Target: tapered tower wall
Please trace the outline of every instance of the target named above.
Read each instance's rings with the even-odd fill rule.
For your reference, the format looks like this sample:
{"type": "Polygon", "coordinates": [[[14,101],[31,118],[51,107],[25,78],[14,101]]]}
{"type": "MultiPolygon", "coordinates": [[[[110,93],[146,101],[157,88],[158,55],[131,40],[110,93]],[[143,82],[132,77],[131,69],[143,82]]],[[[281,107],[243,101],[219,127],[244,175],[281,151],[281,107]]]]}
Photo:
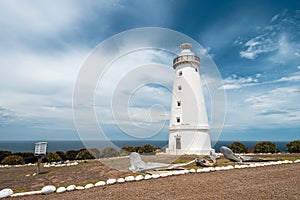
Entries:
{"type": "Polygon", "coordinates": [[[172,154],[208,154],[211,149],[211,144],[209,132],[209,127],[201,80],[199,73],[200,59],[192,53],[189,49],[192,45],[186,44],[181,45],[182,51],[173,61],[173,67],[176,71],[174,79],[170,122],[169,127],[169,146],[167,149],[167,153],[172,154]]]}

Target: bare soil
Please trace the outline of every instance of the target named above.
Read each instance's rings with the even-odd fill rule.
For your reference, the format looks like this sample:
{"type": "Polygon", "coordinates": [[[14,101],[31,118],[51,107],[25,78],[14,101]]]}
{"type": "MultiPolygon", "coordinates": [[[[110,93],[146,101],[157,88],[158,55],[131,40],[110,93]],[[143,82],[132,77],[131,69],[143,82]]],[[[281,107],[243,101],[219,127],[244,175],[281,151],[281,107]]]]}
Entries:
{"type": "Polygon", "coordinates": [[[295,164],[288,164],[255,168],[239,169],[224,171],[219,171],[207,173],[201,173],[189,174],[149,180],[143,180],[139,182],[126,182],[126,183],[92,188],[87,190],[68,192],[61,194],[39,195],[19,197],[15,199],[76,199],[164,199],[168,200],[181,199],[253,199],[300,199],[300,163],[295,164]]]}
{"type": "MultiPolygon", "coordinates": [[[[167,199],[210,199],[214,198],[231,199],[239,199],[245,196],[248,199],[253,199],[257,197],[265,198],[270,197],[280,197],[279,199],[294,199],[299,198],[300,186],[300,164],[284,164],[286,165],[264,167],[249,169],[233,170],[210,173],[190,174],[179,176],[175,176],[153,180],[120,184],[94,188],[92,189],[62,194],[40,195],[24,197],[19,199],[66,199],[70,197],[73,199],[84,199],[86,198],[97,199],[102,196],[105,199],[167,199]]],[[[39,190],[46,185],[53,185],[57,187],[66,186],[72,184],[85,186],[88,183],[95,183],[101,180],[106,180],[110,178],[117,178],[132,174],[127,170],[129,165],[129,158],[124,158],[96,160],[90,160],[86,162],[81,162],[76,166],[42,168],[43,174],[33,176],[36,170],[36,166],[15,167],[7,168],[0,168],[0,189],[7,188],[11,188],[15,192],[22,192],[39,190]],[[117,170],[111,167],[117,168],[117,170]]],[[[195,155],[177,157],[165,155],[156,155],[152,156],[142,156],[142,159],[146,161],[172,163],[185,162],[193,159],[195,155]]],[[[277,154],[273,155],[255,155],[259,157],[294,160],[300,158],[300,154],[277,154]]],[[[218,166],[235,164],[221,157],[218,161],[218,166]]],[[[195,164],[190,164],[187,168],[197,168],[195,164]]]]}

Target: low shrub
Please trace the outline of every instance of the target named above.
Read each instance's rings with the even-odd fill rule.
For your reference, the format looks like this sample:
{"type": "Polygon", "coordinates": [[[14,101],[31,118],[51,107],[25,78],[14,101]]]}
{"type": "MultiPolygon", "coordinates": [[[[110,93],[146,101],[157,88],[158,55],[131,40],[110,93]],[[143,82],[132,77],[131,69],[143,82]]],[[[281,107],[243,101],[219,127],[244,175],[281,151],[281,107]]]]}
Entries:
{"type": "Polygon", "coordinates": [[[243,144],[239,142],[235,142],[231,143],[228,147],[235,153],[248,153],[248,148],[243,144]]]}
{"type": "Polygon", "coordinates": [[[108,148],[104,148],[100,153],[100,158],[115,157],[119,156],[120,154],[118,151],[111,147],[106,147],[108,148]]]}
{"type": "Polygon", "coordinates": [[[46,153],[46,155],[42,158],[42,162],[57,162],[62,160],[60,156],[58,154],[51,152],[50,152],[46,153]]]}
{"type": "Polygon", "coordinates": [[[55,153],[59,155],[64,162],[66,159],[66,154],[64,152],[60,151],[56,151],[55,153]]]}
{"type": "Polygon", "coordinates": [[[144,144],[146,145],[141,146],[138,151],[138,153],[150,153],[155,152],[156,148],[155,149],[152,145],[148,144],[144,144]]]}
{"type": "Polygon", "coordinates": [[[0,163],[7,165],[21,165],[25,164],[24,159],[20,156],[15,155],[12,155],[5,157],[3,161],[0,163]]]}
{"type": "Polygon", "coordinates": [[[66,152],[66,160],[75,160],[77,155],[80,151],[76,150],[70,150],[66,152]]]}
{"type": "Polygon", "coordinates": [[[0,150],[0,164],[5,158],[6,157],[12,155],[12,152],[10,151],[0,150]]]}
{"type": "Polygon", "coordinates": [[[29,152],[16,152],[18,153],[13,153],[13,155],[21,156],[24,160],[25,164],[32,163],[38,162],[37,161],[37,157],[33,154],[35,153],[29,152]]]}
{"type": "Polygon", "coordinates": [[[270,142],[258,142],[258,143],[254,145],[253,149],[254,153],[275,153],[279,152],[279,150],[276,145],[270,142]]]}
{"type": "Polygon", "coordinates": [[[285,149],[290,153],[300,153],[300,140],[295,140],[297,141],[292,141],[285,146],[285,149]]]}
{"type": "Polygon", "coordinates": [[[95,157],[86,149],[85,149],[81,151],[76,155],[75,159],[78,160],[84,160],[91,159],[95,159],[95,157]]]}

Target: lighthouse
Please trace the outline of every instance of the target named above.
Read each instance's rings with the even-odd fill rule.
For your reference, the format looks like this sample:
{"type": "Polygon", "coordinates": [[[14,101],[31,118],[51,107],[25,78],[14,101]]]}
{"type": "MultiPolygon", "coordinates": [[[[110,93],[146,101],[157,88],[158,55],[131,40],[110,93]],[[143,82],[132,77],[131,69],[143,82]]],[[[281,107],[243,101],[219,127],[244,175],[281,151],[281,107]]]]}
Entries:
{"type": "Polygon", "coordinates": [[[181,50],[180,54],[173,60],[173,67],[176,73],[174,78],[171,111],[169,129],[169,143],[166,152],[169,154],[174,154],[178,155],[185,154],[208,154],[211,150],[211,143],[209,131],[210,130],[208,122],[206,107],[203,94],[202,84],[199,72],[200,64],[200,59],[189,49],[193,46],[188,43],[180,44],[181,50]]]}

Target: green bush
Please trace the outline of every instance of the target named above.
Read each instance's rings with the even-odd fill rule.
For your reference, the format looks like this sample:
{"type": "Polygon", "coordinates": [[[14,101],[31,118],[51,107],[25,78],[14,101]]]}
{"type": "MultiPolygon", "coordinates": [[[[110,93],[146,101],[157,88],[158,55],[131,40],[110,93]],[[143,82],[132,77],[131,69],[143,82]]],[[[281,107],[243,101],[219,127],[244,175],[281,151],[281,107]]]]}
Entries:
{"type": "Polygon", "coordinates": [[[61,159],[65,161],[66,159],[66,154],[64,152],[60,151],[56,151],[55,153],[59,155],[61,158],[61,159]]]}
{"type": "Polygon", "coordinates": [[[42,162],[57,162],[62,160],[60,156],[58,154],[51,152],[50,152],[46,153],[46,155],[42,158],[42,162]]]}
{"type": "Polygon", "coordinates": [[[293,141],[287,144],[285,147],[286,150],[291,153],[300,153],[300,140],[295,140],[297,141],[293,141]]]}
{"type": "Polygon", "coordinates": [[[279,150],[276,145],[270,142],[260,142],[256,144],[255,144],[253,148],[254,153],[275,153],[279,152],[279,150]]]}
{"type": "Polygon", "coordinates": [[[0,163],[7,165],[21,165],[25,164],[24,159],[20,156],[15,155],[12,155],[5,157],[3,161],[0,163]]]}
{"type": "Polygon", "coordinates": [[[148,144],[144,144],[146,145],[141,146],[138,151],[138,153],[150,153],[155,152],[156,148],[155,149],[152,145],[148,144]]]}
{"type": "Polygon", "coordinates": [[[95,158],[89,151],[85,149],[85,150],[80,151],[76,156],[75,159],[78,160],[84,160],[91,159],[95,159],[95,158]]]}
{"type": "Polygon", "coordinates": [[[29,163],[33,163],[37,162],[37,157],[33,154],[35,153],[29,152],[16,152],[18,153],[13,153],[13,155],[21,156],[24,160],[24,161],[27,165],[29,163]]]}
{"type": "Polygon", "coordinates": [[[120,152],[121,155],[124,156],[128,155],[132,152],[138,152],[138,148],[140,147],[127,146],[126,146],[122,147],[122,148],[120,152]]]}
{"type": "Polygon", "coordinates": [[[248,153],[248,148],[243,144],[239,142],[235,142],[231,143],[228,147],[235,153],[248,153]]]}
{"type": "Polygon", "coordinates": [[[66,152],[66,159],[69,160],[75,160],[77,155],[80,151],[76,150],[70,150],[66,152]]]}
{"type": "Polygon", "coordinates": [[[0,162],[2,162],[5,158],[6,157],[12,155],[12,152],[10,151],[0,150],[0,162]]]}
{"type": "Polygon", "coordinates": [[[106,147],[108,148],[104,148],[100,153],[100,157],[103,158],[112,157],[116,157],[120,155],[120,153],[118,151],[111,147],[106,147]]]}
{"type": "Polygon", "coordinates": [[[87,150],[93,155],[93,157],[97,158],[101,158],[100,157],[101,152],[96,148],[92,148],[87,150]]]}

